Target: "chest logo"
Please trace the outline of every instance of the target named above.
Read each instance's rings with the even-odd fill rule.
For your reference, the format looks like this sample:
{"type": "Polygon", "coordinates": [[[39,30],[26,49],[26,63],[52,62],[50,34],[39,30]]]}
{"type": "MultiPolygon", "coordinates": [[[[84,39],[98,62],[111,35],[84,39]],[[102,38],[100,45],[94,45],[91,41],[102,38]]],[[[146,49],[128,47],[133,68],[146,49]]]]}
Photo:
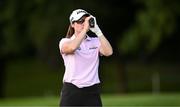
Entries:
{"type": "Polygon", "coordinates": [[[90,47],[89,50],[93,49],[97,49],[99,47],[90,47]]]}

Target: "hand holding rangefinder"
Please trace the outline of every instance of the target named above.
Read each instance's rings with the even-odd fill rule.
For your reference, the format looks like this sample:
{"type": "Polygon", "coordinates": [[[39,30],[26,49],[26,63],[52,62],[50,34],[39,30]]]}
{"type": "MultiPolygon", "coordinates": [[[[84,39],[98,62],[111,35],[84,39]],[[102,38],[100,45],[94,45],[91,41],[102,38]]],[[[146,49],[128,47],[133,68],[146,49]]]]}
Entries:
{"type": "Polygon", "coordinates": [[[97,24],[96,19],[94,16],[91,16],[90,20],[89,18],[89,22],[90,30],[94,33],[99,37],[103,35],[102,31],[101,30],[97,24]]]}

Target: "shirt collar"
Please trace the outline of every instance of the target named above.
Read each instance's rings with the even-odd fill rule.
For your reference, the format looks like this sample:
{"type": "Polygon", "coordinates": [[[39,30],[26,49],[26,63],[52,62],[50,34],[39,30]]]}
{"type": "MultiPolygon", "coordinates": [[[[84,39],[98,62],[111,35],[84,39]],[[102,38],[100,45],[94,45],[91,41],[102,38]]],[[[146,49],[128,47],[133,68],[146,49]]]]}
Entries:
{"type": "Polygon", "coordinates": [[[85,39],[88,41],[91,41],[91,39],[87,34],[85,39]]]}
{"type": "MultiPolygon", "coordinates": [[[[85,40],[90,41],[91,39],[86,33],[86,37],[85,40]]],[[[74,35],[70,38],[71,40],[75,39],[75,35],[74,35]]]]}

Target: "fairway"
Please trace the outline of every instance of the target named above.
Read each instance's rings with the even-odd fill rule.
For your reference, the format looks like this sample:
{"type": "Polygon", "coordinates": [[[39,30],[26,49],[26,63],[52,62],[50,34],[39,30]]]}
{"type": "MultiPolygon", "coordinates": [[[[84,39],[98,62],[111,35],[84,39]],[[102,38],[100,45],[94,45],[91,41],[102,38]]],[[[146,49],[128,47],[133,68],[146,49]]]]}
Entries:
{"type": "MultiPolygon", "coordinates": [[[[155,107],[154,106],[160,107],[158,106],[180,107],[180,94],[178,93],[179,94],[173,93],[175,94],[163,94],[159,95],[145,94],[138,94],[120,95],[116,95],[106,94],[102,95],[103,106],[125,106],[125,107],[129,106],[133,107],[140,106],[144,107],[147,106],[147,107],[151,106],[155,107]]],[[[59,99],[58,97],[49,97],[45,96],[47,97],[41,97],[23,98],[14,98],[10,99],[0,100],[0,106],[46,106],[50,107],[50,106],[54,107],[58,107],[59,99]]]]}

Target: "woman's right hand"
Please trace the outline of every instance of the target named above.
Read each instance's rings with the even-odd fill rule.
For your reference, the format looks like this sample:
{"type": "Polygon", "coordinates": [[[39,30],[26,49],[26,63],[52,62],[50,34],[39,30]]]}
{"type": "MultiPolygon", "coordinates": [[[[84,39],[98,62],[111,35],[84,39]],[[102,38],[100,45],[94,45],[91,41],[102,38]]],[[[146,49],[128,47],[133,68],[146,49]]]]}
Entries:
{"type": "Polygon", "coordinates": [[[89,31],[90,27],[89,24],[89,20],[91,17],[90,16],[85,18],[85,22],[83,23],[84,25],[84,29],[86,29],[86,31],[89,31]]]}

